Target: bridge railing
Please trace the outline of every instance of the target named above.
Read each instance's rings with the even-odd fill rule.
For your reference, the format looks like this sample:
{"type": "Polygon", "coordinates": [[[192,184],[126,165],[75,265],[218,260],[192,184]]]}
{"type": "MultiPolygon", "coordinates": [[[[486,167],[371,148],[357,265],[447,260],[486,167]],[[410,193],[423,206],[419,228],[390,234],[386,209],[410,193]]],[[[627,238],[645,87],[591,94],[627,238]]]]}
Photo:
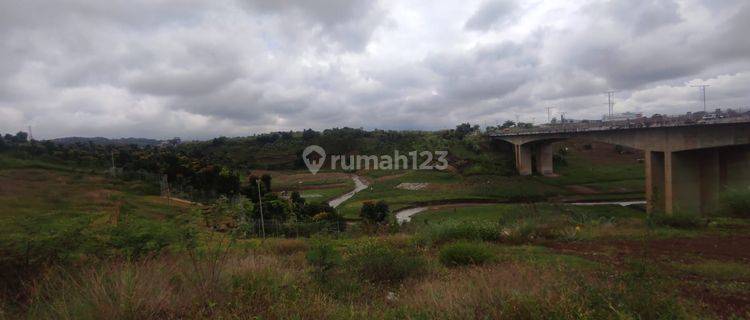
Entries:
{"type": "Polygon", "coordinates": [[[641,121],[610,123],[588,123],[562,124],[555,127],[541,128],[523,129],[506,132],[490,132],[489,135],[494,136],[511,136],[543,134],[590,132],[631,129],[671,127],[696,126],[738,123],[750,123],[750,116],[743,116],[741,117],[734,117],[710,120],[686,121],[683,119],[678,121],[666,119],[662,120],[641,121]]]}

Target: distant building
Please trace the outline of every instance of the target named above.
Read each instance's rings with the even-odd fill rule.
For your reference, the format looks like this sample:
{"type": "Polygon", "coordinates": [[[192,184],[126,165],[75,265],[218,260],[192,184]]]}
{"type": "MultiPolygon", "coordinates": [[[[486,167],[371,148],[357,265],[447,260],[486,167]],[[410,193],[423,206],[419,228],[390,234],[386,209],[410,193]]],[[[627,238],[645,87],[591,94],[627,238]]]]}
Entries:
{"type": "Polygon", "coordinates": [[[643,116],[642,113],[625,112],[625,113],[614,114],[610,115],[604,115],[602,119],[602,121],[606,122],[625,121],[632,120],[636,120],[644,117],[643,116]]]}

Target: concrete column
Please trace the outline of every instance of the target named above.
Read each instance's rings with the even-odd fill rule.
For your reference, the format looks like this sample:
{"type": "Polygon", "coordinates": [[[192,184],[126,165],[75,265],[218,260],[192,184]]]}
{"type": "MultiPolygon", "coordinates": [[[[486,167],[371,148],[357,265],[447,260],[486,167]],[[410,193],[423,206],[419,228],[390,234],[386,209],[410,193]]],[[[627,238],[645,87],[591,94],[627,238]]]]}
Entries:
{"type": "Polygon", "coordinates": [[[676,212],[682,213],[695,214],[700,213],[701,203],[701,187],[700,152],[683,151],[685,152],[665,152],[665,213],[672,214],[676,212]]]}
{"type": "Polygon", "coordinates": [[[700,181],[700,211],[703,215],[714,212],[718,209],[718,199],[721,187],[720,178],[720,154],[718,149],[709,149],[700,151],[699,159],[700,181]]]}
{"type": "Polygon", "coordinates": [[[646,191],[647,213],[665,212],[665,167],[664,152],[659,152],[648,150],[646,150],[644,154],[645,158],[646,182],[646,191]]]}
{"type": "Polygon", "coordinates": [[[536,171],[540,174],[545,175],[549,175],[553,174],[553,150],[552,143],[542,143],[536,146],[536,151],[534,154],[535,159],[536,171]]]}
{"type": "Polygon", "coordinates": [[[531,158],[532,154],[531,149],[528,145],[515,145],[516,163],[516,167],[520,175],[524,176],[532,174],[532,162],[531,158]]]}
{"type": "Polygon", "coordinates": [[[750,146],[739,146],[722,149],[719,152],[719,157],[720,167],[719,171],[720,179],[720,184],[722,188],[746,188],[750,186],[750,146]]]}

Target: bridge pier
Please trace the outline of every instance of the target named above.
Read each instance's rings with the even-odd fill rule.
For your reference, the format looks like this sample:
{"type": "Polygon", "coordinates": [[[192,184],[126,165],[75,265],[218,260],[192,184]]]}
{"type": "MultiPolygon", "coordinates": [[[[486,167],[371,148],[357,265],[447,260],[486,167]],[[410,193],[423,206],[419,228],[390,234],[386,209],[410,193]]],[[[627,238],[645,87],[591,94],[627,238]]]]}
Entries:
{"type": "Polygon", "coordinates": [[[646,163],[646,187],[647,207],[649,212],[663,212],[667,214],[679,213],[696,214],[706,214],[716,211],[719,207],[718,200],[721,192],[729,188],[750,186],[750,150],[746,145],[737,147],[715,148],[682,151],[657,151],[647,150],[645,154],[646,163]]]}
{"type": "Polygon", "coordinates": [[[726,121],[704,124],[686,124],[665,125],[659,124],[652,127],[579,127],[568,130],[561,128],[539,128],[539,131],[499,133],[490,137],[513,144],[516,157],[516,167],[520,175],[531,175],[534,169],[543,175],[553,173],[551,142],[573,138],[580,138],[633,148],[645,151],[647,208],[649,212],[679,213],[711,213],[719,208],[719,196],[728,188],[750,188],[750,116],[726,121]]]}
{"type": "Polygon", "coordinates": [[[545,143],[525,144],[514,144],[515,158],[516,168],[519,174],[523,176],[527,176],[532,174],[535,168],[536,172],[543,175],[549,175],[553,173],[553,150],[551,142],[543,142],[545,143]]]}
{"type": "Polygon", "coordinates": [[[520,175],[525,176],[532,174],[532,148],[528,145],[514,145],[516,163],[516,167],[520,175]]]}
{"type": "Polygon", "coordinates": [[[535,159],[536,171],[540,174],[545,175],[549,175],[553,174],[553,150],[552,143],[546,142],[537,145],[534,155],[535,159]]]}

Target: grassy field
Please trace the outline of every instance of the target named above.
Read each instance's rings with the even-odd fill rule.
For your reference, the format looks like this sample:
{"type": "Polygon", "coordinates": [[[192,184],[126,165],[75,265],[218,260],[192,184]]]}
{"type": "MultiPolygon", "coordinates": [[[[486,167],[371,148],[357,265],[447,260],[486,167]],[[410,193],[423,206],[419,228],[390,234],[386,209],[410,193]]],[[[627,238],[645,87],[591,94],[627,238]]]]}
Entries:
{"type": "MultiPolygon", "coordinates": [[[[363,201],[387,200],[392,210],[421,204],[434,207],[413,217],[405,225],[352,223],[344,233],[322,233],[309,238],[240,238],[228,228],[208,229],[197,205],[166,201],[158,196],[158,185],[107,178],[100,174],[40,162],[0,158],[0,319],[250,319],[738,319],[750,317],[750,235],[750,220],[734,217],[652,217],[641,211],[616,205],[582,206],[529,201],[562,196],[572,198],[642,197],[642,167],[629,154],[607,165],[585,153],[583,146],[570,146],[568,165],[560,168],[561,177],[525,177],[428,171],[358,171],[371,185],[339,208],[346,217],[356,218],[363,201]],[[488,202],[459,207],[448,204],[455,201],[488,202]],[[514,201],[518,203],[489,203],[495,201],[514,201]]],[[[271,174],[274,191],[298,191],[310,201],[327,200],[354,188],[350,174],[338,172],[269,171],[255,170],[254,175],[271,174]]]]}
{"type": "Polygon", "coordinates": [[[550,196],[569,193],[564,189],[557,186],[544,184],[532,177],[519,177],[485,176],[480,175],[465,177],[453,172],[423,171],[411,171],[389,176],[383,176],[370,180],[370,188],[358,193],[351,199],[343,204],[340,210],[346,217],[355,218],[363,202],[367,201],[386,200],[393,210],[408,206],[423,203],[459,201],[505,201],[525,199],[543,199],[550,196]],[[418,190],[410,190],[397,187],[403,183],[427,183],[425,188],[418,190]]]}
{"type": "MultiPolygon", "coordinates": [[[[27,245],[37,257],[65,254],[65,258],[48,261],[32,274],[21,274],[27,282],[0,303],[0,318],[61,319],[265,318],[348,319],[455,319],[478,318],[572,319],[740,318],[750,316],[750,288],[745,270],[750,269],[748,225],[745,219],[715,218],[708,223],[679,228],[651,220],[642,212],[618,206],[582,207],[547,204],[489,204],[458,208],[444,207],[415,215],[413,222],[402,227],[369,228],[354,224],[347,233],[296,239],[234,239],[230,234],[206,230],[191,204],[169,203],[155,195],[154,186],[63,169],[18,164],[0,169],[0,205],[3,239],[0,256],[5,276],[12,270],[27,270],[9,262],[29,263],[8,248],[9,244],[27,245]],[[175,231],[191,226],[201,232],[195,239],[175,231]],[[70,246],[70,238],[90,239],[77,246],[70,246]]],[[[508,178],[492,182],[480,176],[458,177],[451,173],[405,172],[395,174],[367,173],[374,188],[357,196],[352,203],[378,197],[392,199],[395,206],[443,198],[484,197],[512,197],[522,184],[544,191],[565,192],[561,187],[540,183],[538,178],[508,178]],[[428,182],[429,190],[402,190],[394,187],[402,182],[428,182]]],[[[306,185],[303,193],[334,189],[349,177],[323,177],[318,183],[296,173],[282,173],[273,178],[280,186],[306,185]]]]}

